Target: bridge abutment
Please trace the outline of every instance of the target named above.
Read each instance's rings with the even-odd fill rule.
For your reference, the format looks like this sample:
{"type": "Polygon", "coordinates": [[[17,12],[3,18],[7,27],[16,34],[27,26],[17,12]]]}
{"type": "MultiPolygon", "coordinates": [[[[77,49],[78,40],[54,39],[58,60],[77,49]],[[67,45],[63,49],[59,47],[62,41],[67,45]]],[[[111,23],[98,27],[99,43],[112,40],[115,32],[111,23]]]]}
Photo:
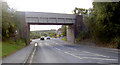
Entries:
{"type": "Polygon", "coordinates": [[[75,28],[75,39],[79,33],[80,33],[83,28],[83,16],[79,15],[76,15],[75,28]]]}
{"type": "Polygon", "coordinates": [[[27,28],[26,33],[27,31],[26,38],[27,40],[26,41],[27,45],[30,44],[30,24],[27,24],[27,28]]]}
{"type": "Polygon", "coordinates": [[[75,32],[74,29],[75,31],[75,26],[73,25],[67,25],[67,42],[71,44],[74,44],[75,38],[75,32]]]}
{"type": "Polygon", "coordinates": [[[81,31],[84,27],[83,26],[83,17],[80,15],[76,15],[76,19],[75,24],[71,25],[67,25],[67,39],[68,43],[73,44],[75,43],[75,39],[77,36],[81,31]]]}

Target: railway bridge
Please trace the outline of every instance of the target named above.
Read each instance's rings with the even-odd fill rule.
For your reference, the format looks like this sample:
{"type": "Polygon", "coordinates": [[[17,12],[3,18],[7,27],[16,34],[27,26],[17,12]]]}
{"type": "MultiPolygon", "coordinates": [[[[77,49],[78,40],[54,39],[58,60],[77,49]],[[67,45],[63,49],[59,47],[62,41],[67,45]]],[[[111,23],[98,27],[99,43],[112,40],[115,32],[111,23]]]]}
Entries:
{"type": "Polygon", "coordinates": [[[26,23],[22,25],[24,25],[22,29],[24,29],[23,32],[20,33],[24,35],[21,36],[26,37],[26,41],[28,45],[30,42],[30,25],[67,25],[67,41],[70,43],[74,43],[75,39],[75,38],[79,32],[78,32],[80,27],[81,27],[82,20],[82,16],[81,15],[69,14],[54,13],[39,12],[19,12],[21,16],[22,20],[22,22],[24,22],[26,23]]]}

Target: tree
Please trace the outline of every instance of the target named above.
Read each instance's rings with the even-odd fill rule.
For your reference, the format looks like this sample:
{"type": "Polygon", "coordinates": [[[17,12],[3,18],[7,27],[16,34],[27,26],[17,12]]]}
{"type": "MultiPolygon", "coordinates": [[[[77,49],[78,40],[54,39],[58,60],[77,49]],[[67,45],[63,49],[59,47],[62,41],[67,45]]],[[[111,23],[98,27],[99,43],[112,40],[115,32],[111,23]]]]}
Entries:
{"type": "Polygon", "coordinates": [[[89,13],[88,12],[88,10],[83,8],[77,8],[77,7],[73,10],[74,14],[80,15],[79,14],[81,15],[89,13]]]}
{"type": "Polygon", "coordinates": [[[117,7],[120,7],[120,2],[93,2],[93,8],[91,12],[90,13],[88,22],[89,28],[91,32],[92,36],[93,34],[94,39],[104,42],[108,42],[107,43],[111,41],[115,38],[116,38],[120,37],[120,30],[119,32],[120,28],[120,15],[119,17],[120,13],[120,8],[117,7]]]}
{"type": "Polygon", "coordinates": [[[88,33],[89,33],[87,28],[86,23],[88,20],[88,9],[81,8],[77,8],[77,6],[73,11],[74,14],[83,16],[83,21],[82,21],[80,26],[82,26],[76,30],[78,30],[78,35],[77,33],[76,39],[83,40],[84,40],[84,39],[89,37],[88,33]]]}
{"type": "MultiPolygon", "coordinates": [[[[93,2],[93,8],[88,9],[88,14],[87,12],[86,14],[84,9],[83,11],[82,8],[75,8],[74,13],[75,14],[80,15],[78,14],[85,15],[87,16],[84,16],[84,20],[83,20],[86,24],[88,28],[89,32],[89,34],[91,37],[93,39],[98,42],[107,43],[112,43],[119,44],[120,46],[120,11],[119,13],[120,9],[120,2],[93,2]],[[81,12],[82,10],[83,12],[81,12]]],[[[86,9],[86,13],[87,11],[86,9]]],[[[82,33],[81,35],[83,35],[82,33]]]]}
{"type": "Polygon", "coordinates": [[[66,36],[66,25],[62,25],[62,35],[65,36],[66,36]]]}
{"type": "Polygon", "coordinates": [[[17,12],[13,9],[9,8],[9,7],[6,2],[2,2],[2,36],[3,38],[1,39],[7,39],[11,37],[15,37],[15,31],[20,29],[21,28],[21,24],[19,16],[19,14],[17,14],[17,12]]]}
{"type": "Polygon", "coordinates": [[[47,36],[54,37],[56,37],[57,33],[55,32],[51,32],[53,31],[49,32],[51,31],[47,32],[47,36]]]}

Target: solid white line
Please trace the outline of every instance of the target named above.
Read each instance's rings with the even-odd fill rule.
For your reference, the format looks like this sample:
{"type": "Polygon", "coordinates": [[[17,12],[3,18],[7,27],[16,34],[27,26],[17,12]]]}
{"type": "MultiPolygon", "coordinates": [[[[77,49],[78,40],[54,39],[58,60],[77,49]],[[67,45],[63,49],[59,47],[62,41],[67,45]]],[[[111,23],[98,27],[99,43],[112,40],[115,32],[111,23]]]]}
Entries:
{"type": "Polygon", "coordinates": [[[30,63],[32,63],[33,58],[35,54],[36,48],[36,46],[31,56],[29,64],[30,63]]]}

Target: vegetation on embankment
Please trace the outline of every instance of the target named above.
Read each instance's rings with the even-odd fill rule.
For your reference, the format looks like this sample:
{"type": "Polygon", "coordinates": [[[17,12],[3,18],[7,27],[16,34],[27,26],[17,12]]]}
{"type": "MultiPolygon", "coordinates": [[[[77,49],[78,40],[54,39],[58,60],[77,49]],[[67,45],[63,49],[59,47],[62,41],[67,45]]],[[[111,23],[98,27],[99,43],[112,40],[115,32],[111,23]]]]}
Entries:
{"type": "Polygon", "coordinates": [[[60,35],[58,36],[62,37],[61,40],[67,41],[67,36],[66,38],[67,30],[66,25],[62,25],[61,29],[62,31],[60,35]]]}
{"type": "Polygon", "coordinates": [[[2,57],[3,57],[7,56],[16,51],[24,47],[25,47],[25,43],[24,40],[19,40],[21,39],[13,41],[11,40],[3,41],[2,44],[2,57]]]}
{"type": "Polygon", "coordinates": [[[120,47],[120,11],[119,13],[120,9],[120,2],[93,2],[93,8],[87,9],[79,8],[75,8],[74,10],[74,14],[81,15],[83,15],[83,21],[84,25],[88,28],[87,29],[79,30],[81,32],[77,35],[76,42],[80,43],[78,42],[82,41],[86,39],[89,39],[96,43],[97,46],[102,46],[106,47],[117,48],[119,44],[120,47]]]}
{"type": "Polygon", "coordinates": [[[43,30],[43,31],[42,30],[41,31],[30,31],[30,37],[31,39],[37,39],[37,38],[40,38],[41,36],[45,36],[45,37],[50,36],[51,38],[55,38],[57,34],[56,32],[56,30],[53,31],[53,30],[43,30]],[[43,32],[43,31],[45,31],[43,32]]]}
{"type": "Polygon", "coordinates": [[[61,27],[62,31],[61,35],[66,36],[67,32],[67,30],[66,25],[62,25],[62,29],[61,27]]]}
{"type": "Polygon", "coordinates": [[[0,40],[0,57],[2,57],[2,42],[0,40]]]}
{"type": "Polygon", "coordinates": [[[13,10],[15,9],[10,8],[6,2],[2,2],[2,33],[0,33],[1,36],[2,34],[2,43],[0,43],[1,46],[2,44],[2,52],[1,50],[2,54],[1,57],[4,57],[22,48],[25,46],[26,46],[25,43],[25,38],[21,37],[20,32],[21,31],[22,31],[21,27],[22,27],[23,22],[21,22],[21,20],[20,15],[16,12],[18,11],[13,10]]]}

